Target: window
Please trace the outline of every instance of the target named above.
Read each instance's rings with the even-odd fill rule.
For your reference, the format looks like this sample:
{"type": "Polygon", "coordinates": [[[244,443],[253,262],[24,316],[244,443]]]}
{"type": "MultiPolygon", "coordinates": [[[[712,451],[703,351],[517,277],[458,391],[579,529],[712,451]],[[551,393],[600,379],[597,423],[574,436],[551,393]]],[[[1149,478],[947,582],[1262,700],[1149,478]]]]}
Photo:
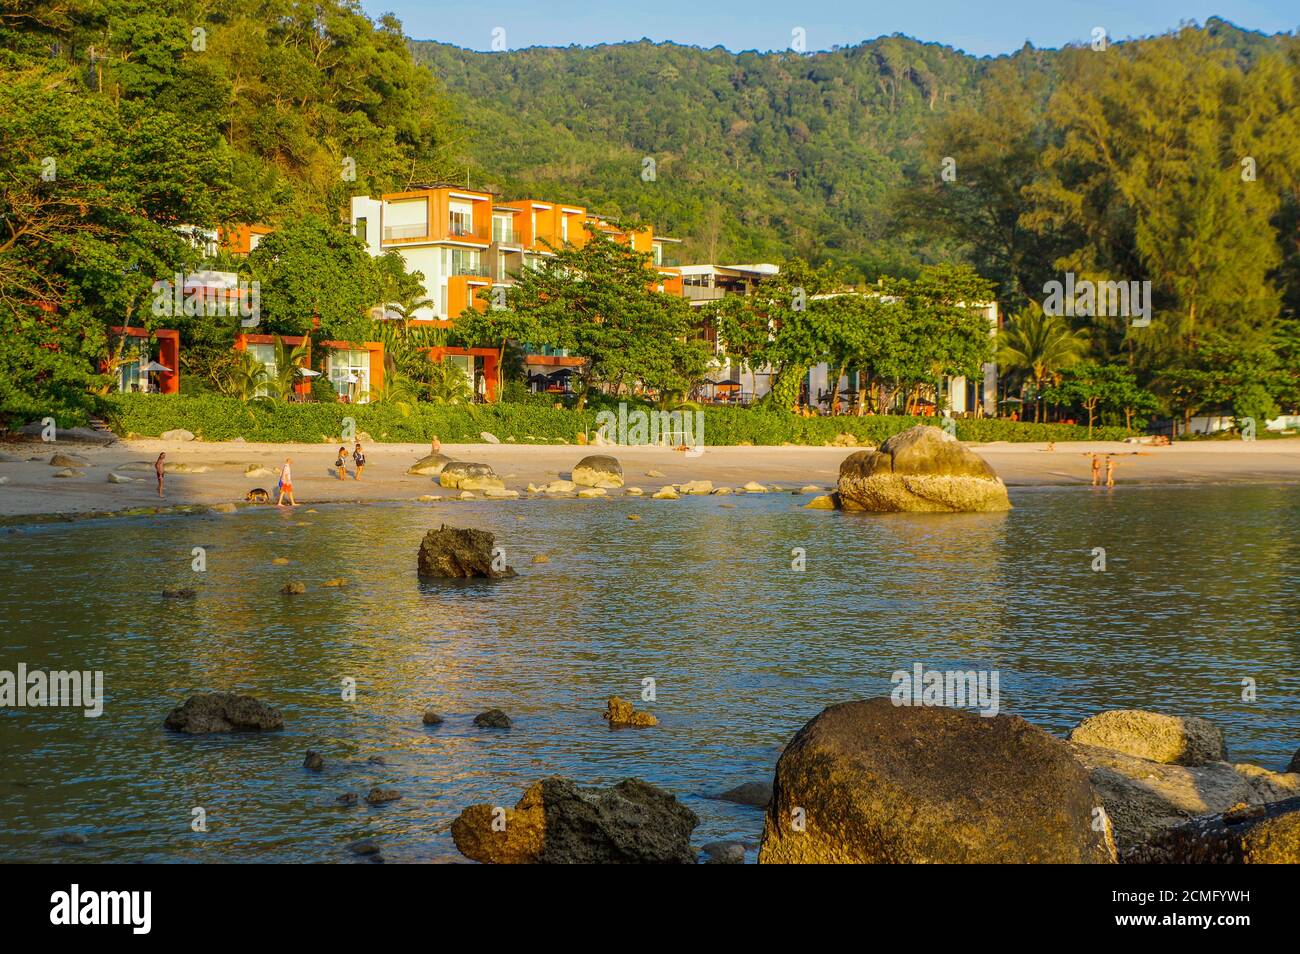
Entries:
{"type": "Polygon", "coordinates": [[[494,216],[493,221],[493,241],[499,243],[512,243],[516,241],[512,228],[513,221],[511,216],[494,216]]]}
{"type": "Polygon", "coordinates": [[[370,351],[364,350],[340,349],[331,352],[328,361],[328,372],[330,381],[337,394],[348,399],[349,403],[365,403],[369,398],[370,351]]]}
{"type": "Polygon", "coordinates": [[[367,243],[367,217],[361,217],[355,220],[354,235],[364,243],[367,243]]]}
{"type": "MultiPolygon", "coordinates": [[[[274,378],[277,373],[276,355],[275,346],[269,343],[249,343],[246,347],[249,354],[265,367],[267,378],[274,378]]],[[[258,384],[254,397],[266,397],[269,393],[268,383],[258,384]]]]}
{"type": "Polygon", "coordinates": [[[569,216],[562,214],[561,217],[561,238],[563,242],[567,243],[569,239],[569,216]]]}
{"type": "Polygon", "coordinates": [[[454,203],[449,204],[450,216],[450,235],[455,236],[469,236],[473,234],[473,226],[472,205],[465,203],[454,203]]]}
{"type": "Polygon", "coordinates": [[[480,254],[477,250],[463,249],[451,249],[451,269],[449,275],[479,275],[481,270],[480,259],[480,254]]]}

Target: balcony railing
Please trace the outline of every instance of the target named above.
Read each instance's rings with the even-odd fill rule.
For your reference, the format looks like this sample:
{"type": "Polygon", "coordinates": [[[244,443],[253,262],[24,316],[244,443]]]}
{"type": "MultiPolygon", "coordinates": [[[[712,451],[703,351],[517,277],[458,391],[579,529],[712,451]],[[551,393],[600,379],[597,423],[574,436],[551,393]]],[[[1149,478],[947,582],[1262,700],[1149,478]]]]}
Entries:
{"type": "Polygon", "coordinates": [[[517,245],[521,243],[521,237],[519,232],[507,229],[495,229],[492,238],[493,242],[500,244],[517,245]]]}
{"type": "Polygon", "coordinates": [[[406,225],[384,226],[383,231],[383,240],[415,238],[422,238],[428,236],[428,228],[427,223],[419,223],[406,225]]]}
{"type": "Polygon", "coordinates": [[[448,234],[453,237],[476,237],[472,228],[462,222],[454,221],[449,224],[448,234]]]}
{"type": "Polygon", "coordinates": [[[726,295],[726,291],[722,288],[693,285],[683,285],[683,297],[689,300],[717,300],[722,298],[726,295]]]}
{"type": "Polygon", "coordinates": [[[681,263],[679,258],[664,256],[654,263],[658,265],[666,267],[678,267],[681,263]]]}
{"type": "Polygon", "coordinates": [[[458,276],[481,277],[492,277],[487,265],[475,265],[457,264],[453,263],[452,268],[452,274],[458,276]]]}

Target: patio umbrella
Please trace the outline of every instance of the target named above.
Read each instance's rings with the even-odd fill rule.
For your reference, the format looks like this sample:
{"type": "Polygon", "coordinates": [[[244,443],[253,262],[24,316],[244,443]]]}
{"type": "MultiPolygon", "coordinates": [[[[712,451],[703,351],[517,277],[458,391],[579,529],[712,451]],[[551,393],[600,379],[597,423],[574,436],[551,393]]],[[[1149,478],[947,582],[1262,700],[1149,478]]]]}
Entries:
{"type": "Polygon", "coordinates": [[[322,373],[302,366],[297,366],[297,372],[301,375],[309,377],[319,376],[322,373]]]}
{"type": "Polygon", "coordinates": [[[548,379],[557,379],[571,377],[574,372],[570,369],[565,368],[551,373],[547,375],[548,379]]]}
{"type": "Polygon", "coordinates": [[[1000,400],[999,403],[1024,403],[1022,399],[1013,396],[1009,396],[1000,400]]]}
{"type": "Polygon", "coordinates": [[[148,373],[155,372],[165,372],[170,373],[172,369],[152,360],[140,366],[140,371],[148,373]]]}

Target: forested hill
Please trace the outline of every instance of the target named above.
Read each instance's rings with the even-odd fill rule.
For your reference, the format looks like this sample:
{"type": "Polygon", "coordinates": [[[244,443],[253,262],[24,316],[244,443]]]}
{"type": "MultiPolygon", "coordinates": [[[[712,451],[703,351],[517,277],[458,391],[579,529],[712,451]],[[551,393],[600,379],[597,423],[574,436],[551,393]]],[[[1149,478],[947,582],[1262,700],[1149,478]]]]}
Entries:
{"type": "MultiPolygon", "coordinates": [[[[943,252],[932,236],[925,241],[890,226],[900,188],[939,176],[938,155],[929,155],[926,140],[944,115],[980,102],[994,75],[1032,90],[1039,110],[1050,96],[1061,61],[1092,50],[1041,51],[1027,46],[1010,57],[976,58],[943,45],[892,35],[826,53],[741,53],[645,41],[597,47],[531,48],[501,53],[479,53],[432,41],[411,41],[415,59],[427,65],[455,99],[466,129],[456,137],[463,147],[470,181],[502,188],[513,194],[534,193],[586,204],[608,214],[646,221],[689,242],[682,255],[691,261],[775,261],[792,254],[838,260],[869,279],[883,271],[904,271],[943,252]],[[654,182],[641,178],[645,156],[656,161],[654,182]]],[[[1212,19],[1204,30],[1248,59],[1277,40],[1212,19]]]]}

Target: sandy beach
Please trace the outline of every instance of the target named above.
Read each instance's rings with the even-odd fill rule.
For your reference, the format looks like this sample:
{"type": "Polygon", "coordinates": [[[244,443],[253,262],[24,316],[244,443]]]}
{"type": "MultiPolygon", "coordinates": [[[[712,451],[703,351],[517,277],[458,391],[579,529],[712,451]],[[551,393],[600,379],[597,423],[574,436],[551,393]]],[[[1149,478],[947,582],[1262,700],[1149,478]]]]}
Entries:
{"type": "MultiPolygon", "coordinates": [[[[275,476],[247,477],[244,471],[255,464],[273,470],[292,457],[298,503],[406,500],[429,494],[448,494],[432,478],[405,475],[406,468],[430,450],[426,444],[368,444],[368,461],[361,480],[338,481],[333,472],[336,445],[176,442],[152,440],[123,440],[106,446],[66,443],[15,442],[1,445],[0,517],[117,511],[140,507],[241,503],[247,491],[259,486],[273,492],[275,476]],[[149,464],[164,450],[169,461],[201,472],[167,474],[165,502],[156,497],[152,474],[140,465],[149,464]],[[55,452],[83,457],[82,477],[55,477],[61,469],[48,463],[55,452]],[[110,483],[111,471],[138,478],[130,483],[110,483]]],[[[699,479],[734,488],[750,480],[792,489],[806,485],[833,488],[841,461],[854,450],[835,447],[711,447],[695,458],[667,448],[645,446],[601,448],[561,445],[466,444],[442,446],[453,459],[489,463],[512,490],[566,476],[573,465],[589,453],[612,453],[621,461],[628,486],[651,491],[667,484],[699,479]]],[[[1248,442],[1201,442],[1159,447],[1108,442],[1058,443],[1050,452],[1043,443],[971,444],[1011,487],[1090,484],[1090,453],[1115,454],[1117,485],[1211,483],[1300,483],[1300,439],[1248,442]]]]}

